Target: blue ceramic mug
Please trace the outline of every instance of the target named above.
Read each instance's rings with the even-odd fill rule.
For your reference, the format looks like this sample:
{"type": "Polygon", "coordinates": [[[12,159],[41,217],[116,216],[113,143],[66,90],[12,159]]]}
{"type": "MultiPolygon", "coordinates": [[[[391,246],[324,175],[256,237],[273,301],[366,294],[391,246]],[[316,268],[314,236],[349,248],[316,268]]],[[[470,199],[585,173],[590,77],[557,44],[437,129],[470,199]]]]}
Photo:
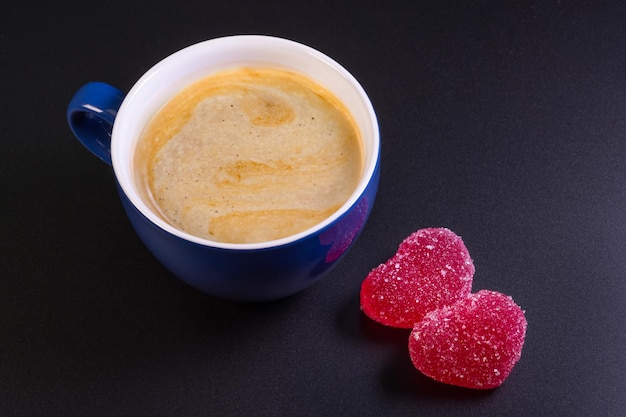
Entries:
{"type": "Polygon", "coordinates": [[[239,301],[266,301],[288,296],[304,289],[317,281],[336,264],[354,243],[369,216],[377,190],[379,178],[380,143],[377,119],[369,98],[356,79],[334,60],[314,49],[289,40],[266,36],[246,35],[212,39],[182,49],[159,62],[142,76],[127,94],[105,83],[88,83],[78,90],[69,105],[67,112],[68,123],[79,141],[104,162],[112,165],[123,207],[139,237],[161,263],[184,282],[211,295],[239,301]],[[164,103],[190,83],[218,71],[235,66],[267,66],[299,72],[318,82],[336,95],[350,111],[360,131],[364,155],[364,167],[357,188],[341,208],[316,226],[288,237],[263,243],[221,243],[193,236],[173,226],[155,213],[141,191],[133,163],[136,144],[146,124],[164,103]]]}

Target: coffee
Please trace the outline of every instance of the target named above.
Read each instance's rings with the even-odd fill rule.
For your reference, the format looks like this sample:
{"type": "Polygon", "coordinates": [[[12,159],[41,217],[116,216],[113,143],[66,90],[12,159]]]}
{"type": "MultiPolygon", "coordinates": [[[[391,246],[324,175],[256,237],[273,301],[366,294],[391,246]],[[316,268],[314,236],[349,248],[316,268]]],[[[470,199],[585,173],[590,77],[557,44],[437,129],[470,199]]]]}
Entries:
{"type": "Polygon", "coordinates": [[[135,162],[141,187],[157,212],[175,227],[202,238],[229,243],[255,243],[282,238],[305,230],[322,221],[340,208],[354,191],[361,176],[363,161],[360,133],[348,110],[333,94],[307,77],[290,71],[266,68],[240,68],[214,74],[192,84],[173,97],[148,123],[137,146],[135,162]]]}

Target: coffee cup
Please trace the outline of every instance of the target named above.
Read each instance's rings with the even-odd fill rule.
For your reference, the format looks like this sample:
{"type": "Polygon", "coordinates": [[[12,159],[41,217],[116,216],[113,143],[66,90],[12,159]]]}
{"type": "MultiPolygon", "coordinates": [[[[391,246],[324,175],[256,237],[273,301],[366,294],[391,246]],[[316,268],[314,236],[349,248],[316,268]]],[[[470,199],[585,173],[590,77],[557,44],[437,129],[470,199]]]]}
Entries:
{"type": "Polygon", "coordinates": [[[184,282],[210,295],[237,301],[269,301],[295,294],[321,279],[350,249],[361,232],[372,209],[379,183],[380,141],[377,119],[372,105],[365,91],[354,77],[333,59],[310,47],[287,39],[258,35],[241,35],[212,39],[189,46],[167,57],[148,70],[134,85],[127,94],[106,83],[92,82],[81,87],[71,99],[67,112],[68,123],[76,138],[98,158],[112,166],[122,205],[134,229],[144,244],[165,267],[184,282]],[[220,72],[245,67],[272,68],[296,73],[308,78],[333,94],[347,110],[359,135],[362,163],[354,189],[336,210],[310,227],[287,235],[263,241],[243,242],[220,241],[191,233],[164,217],[142,188],[136,160],[138,145],[146,126],[166,103],[194,82],[220,72]]]}

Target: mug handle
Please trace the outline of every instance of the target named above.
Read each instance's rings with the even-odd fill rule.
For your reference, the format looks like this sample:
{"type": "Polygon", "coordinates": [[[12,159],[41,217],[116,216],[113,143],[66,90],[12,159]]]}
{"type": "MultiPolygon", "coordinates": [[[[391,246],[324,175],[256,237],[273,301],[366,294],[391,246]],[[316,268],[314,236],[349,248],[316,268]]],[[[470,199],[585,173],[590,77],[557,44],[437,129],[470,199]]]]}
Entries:
{"type": "Polygon", "coordinates": [[[89,82],[81,87],[72,98],[67,109],[67,118],[69,126],[76,137],[87,149],[107,164],[111,165],[111,136],[115,118],[125,96],[123,92],[108,84],[101,82],[89,82]]]}

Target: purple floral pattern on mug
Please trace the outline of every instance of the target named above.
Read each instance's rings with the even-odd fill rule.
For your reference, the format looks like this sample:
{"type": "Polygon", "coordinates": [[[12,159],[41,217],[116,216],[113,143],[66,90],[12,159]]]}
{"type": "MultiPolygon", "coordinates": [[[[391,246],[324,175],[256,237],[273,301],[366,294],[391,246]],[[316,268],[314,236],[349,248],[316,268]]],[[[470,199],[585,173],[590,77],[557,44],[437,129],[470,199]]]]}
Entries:
{"type": "Polygon", "coordinates": [[[345,218],[321,234],[319,238],[322,245],[332,245],[326,256],[326,262],[329,263],[339,258],[343,253],[347,251],[359,232],[366,219],[369,203],[365,196],[345,218]]]}

